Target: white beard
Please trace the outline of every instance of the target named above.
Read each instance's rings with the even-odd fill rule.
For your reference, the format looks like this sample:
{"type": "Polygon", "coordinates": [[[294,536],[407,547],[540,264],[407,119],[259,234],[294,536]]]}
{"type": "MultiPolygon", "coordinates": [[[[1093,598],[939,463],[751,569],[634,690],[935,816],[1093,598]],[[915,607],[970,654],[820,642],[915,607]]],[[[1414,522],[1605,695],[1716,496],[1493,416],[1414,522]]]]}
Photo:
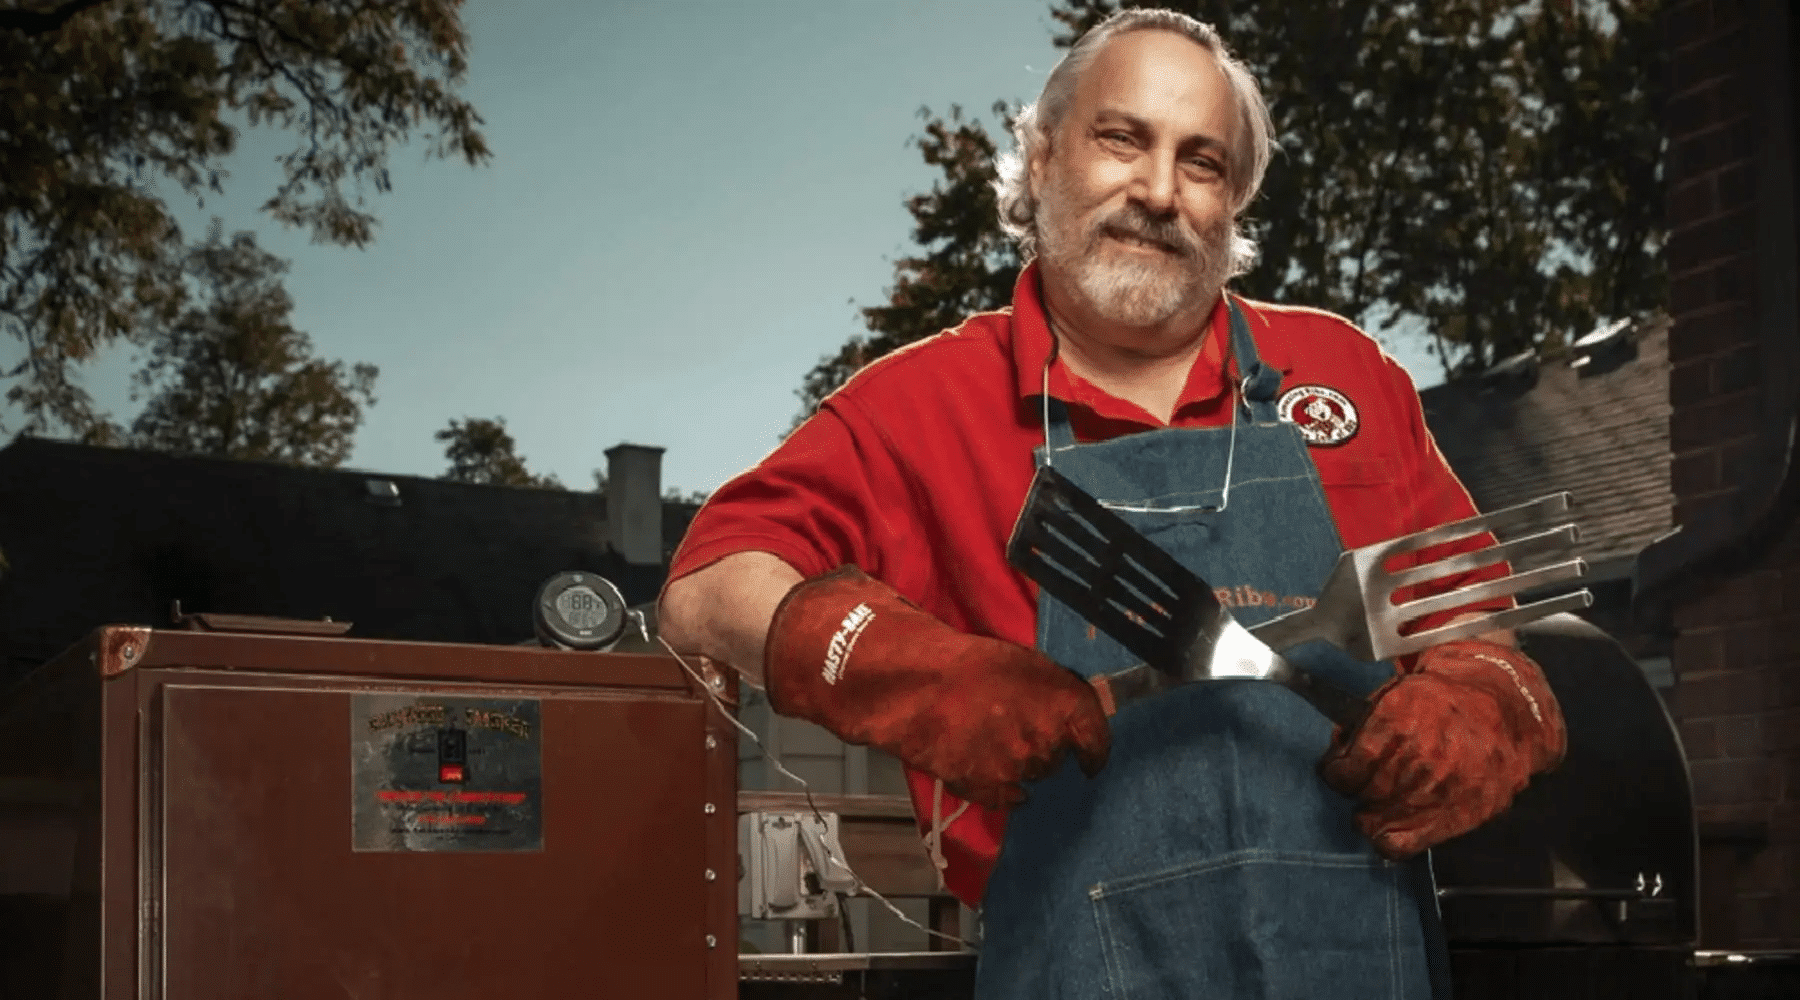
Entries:
{"type": "Polygon", "coordinates": [[[1078,220],[1064,217],[1063,208],[1070,200],[1066,186],[1053,179],[1037,203],[1036,220],[1039,253],[1049,266],[1073,279],[1074,289],[1101,318],[1127,326],[1148,327],[1162,324],[1185,311],[1196,310],[1216,299],[1231,274],[1229,247],[1236,225],[1227,217],[1205,234],[1195,234],[1182,219],[1165,222],[1144,218],[1141,209],[1130,208],[1094,222],[1086,232],[1077,232],[1078,220]],[[1182,248],[1185,254],[1144,254],[1128,250],[1104,233],[1108,226],[1147,235],[1182,248]]]}

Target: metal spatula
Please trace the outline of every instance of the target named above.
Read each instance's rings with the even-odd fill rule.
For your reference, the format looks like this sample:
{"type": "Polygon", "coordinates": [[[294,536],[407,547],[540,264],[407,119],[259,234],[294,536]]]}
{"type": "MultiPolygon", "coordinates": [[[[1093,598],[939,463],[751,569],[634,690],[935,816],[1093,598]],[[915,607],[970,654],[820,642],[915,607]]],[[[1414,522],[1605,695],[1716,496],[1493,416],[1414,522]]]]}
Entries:
{"type": "Polygon", "coordinates": [[[1008,561],[1145,662],[1115,673],[1089,678],[1109,716],[1132,702],[1181,684],[1230,678],[1271,680],[1294,690],[1348,732],[1359,726],[1368,709],[1366,700],[1298,670],[1237,623],[1206,583],[1060,474],[1046,468],[1034,483],[1008,545],[1008,561]]]}
{"type": "Polygon", "coordinates": [[[1586,589],[1410,634],[1401,634],[1404,624],[1434,613],[1582,577],[1587,569],[1584,559],[1576,558],[1396,605],[1393,598],[1399,589],[1509,561],[1567,553],[1580,539],[1576,524],[1567,523],[1479,550],[1430,562],[1393,573],[1383,569],[1390,558],[1488,532],[1513,531],[1539,527],[1561,518],[1570,508],[1570,493],[1563,491],[1507,508],[1344,552],[1324,585],[1316,604],[1275,618],[1252,629],[1252,633],[1279,650],[1313,639],[1324,639],[1363,661],[1378,661],[1412,653],[1445,641],[1523,624],[1554,613],[1590,606],[1593,597],[1586,589]]]}
{"type": "MultiPolygon", "coordinates": [[[[1056,471],[1046,468],[1036,479],[1008,544],[1008,559],[1043,588],[1146,662],[1142,665],[1097,680],[1096,687],[1118,706],[1177,684],[1225,678],[1259,678],[1284,683],[1349,731],[1367,711],[1364,700],[1294,668],[1269,647],[1287,648],[1313,637],[1328,638],[1356,656],[1362,649],[1389,649],[1415,639],[1398,635],[1398,628],[1412,618],[1582,573],[1580,559],[1564,566],[1563,575],[1519,574],[1410,605],[1403,616],[1369,612],[1370,603],[1390,606],[1393,588],[1491,563],[1526,550],[1542,551],[1574,540],[1571,526],[1469,556],[1459,556],[1385,578],[1373,575],[1387,556],[1485,530],[1488,519],[1529,523],[1555,504],[1521,515],[1514,508],[1345,554],[1314,609],[1271,642],[1261,631],[1301,612],[1272,621],[1253,633],[1243,629],[1217,600],[1212,587],[1056,471]],[[1378,556],[1358,561],[1357,553],[1378,551],[1378,556]]],[[[1455,637],[1512,625],[1592,600],[1583,592],[1455,625],[1455,637]]],[[[1443,641],[1444,629],[1421,634],[1422,645],[1443,641]]]]}

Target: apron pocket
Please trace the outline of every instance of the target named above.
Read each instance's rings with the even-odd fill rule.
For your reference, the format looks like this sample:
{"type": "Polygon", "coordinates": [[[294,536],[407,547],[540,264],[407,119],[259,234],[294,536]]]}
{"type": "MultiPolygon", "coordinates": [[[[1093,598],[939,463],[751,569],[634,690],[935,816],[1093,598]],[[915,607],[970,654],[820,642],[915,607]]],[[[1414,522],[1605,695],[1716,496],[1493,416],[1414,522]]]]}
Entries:
{"type": "Polygon", "coordinates": [[[1236,1000],[1373,1000],[1402,997],[1403,968],[1417,968],[1417,962],[1403,962],[1402,943],[1417,941],[1416,917],[1401,894],[1396,867],[1366,855],[1245,850],[1174,868],[1100,883],[1090,890],[1111,1000],[1187,1000],[1200,997],[1236,1000]]]}

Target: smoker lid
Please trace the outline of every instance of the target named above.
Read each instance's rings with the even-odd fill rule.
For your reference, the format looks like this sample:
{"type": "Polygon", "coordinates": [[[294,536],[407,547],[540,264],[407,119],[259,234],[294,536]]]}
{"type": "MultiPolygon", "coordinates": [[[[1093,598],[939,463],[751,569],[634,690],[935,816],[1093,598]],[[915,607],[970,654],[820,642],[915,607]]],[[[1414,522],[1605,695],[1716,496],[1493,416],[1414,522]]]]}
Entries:
{"type": "Polygon", "coordinates": [[[1507,811],[1485,825],[1431,851],[1441,906],[1450,943],[1590,943],[1693,944],[1697,939],[1697,838],[1687,767],[1676,729],[1661,699],[1633,659],[1603,631],[1572,615],[1562,613],[1518,629],[1521,646],[1542,668],[1563,710],[1568,729],[1568,751],[1559,768],[1532,781],[1507,811]]]}

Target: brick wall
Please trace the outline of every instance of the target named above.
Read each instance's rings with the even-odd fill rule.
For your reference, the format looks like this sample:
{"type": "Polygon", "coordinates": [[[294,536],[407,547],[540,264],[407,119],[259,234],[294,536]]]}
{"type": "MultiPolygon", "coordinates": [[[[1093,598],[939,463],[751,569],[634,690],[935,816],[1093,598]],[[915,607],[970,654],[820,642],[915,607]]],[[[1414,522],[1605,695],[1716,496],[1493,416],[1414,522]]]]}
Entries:
{"type": "MultiPolygon", "coordinates": [[[[1759,310],[1765,308],[1770,242],[1757,223],[1775,184],[1793,184],[1792,178],[1770,176],[1764,145],[1779,135],[1770,119],[1783,59],[1792,65],[1792,47],[1766,37],[1780,8],[1753,0],[1677,0],[1666,7],[1670,55],[1668,212],[1671,313],[1671,440],[1676,524],[1690,522],[1706,507],[1730,502],[1740,485],[1750,481],[1757,434],[1766,418],[1759,310]]],[[[1701,831],[1702,948],[1800,948],[1800,528],[1789,511],[1789,525],[1763,551],[1722,578],[1682,580],[1673,610],[1675,687],[1672,702],[1690,764],[1701,831]]]]}
{"type": "Polygon", "coordinates": [[[1672,703],[1688,756],[1702,835],[1702,946],[1708,948],[1793,948],[1800,945],[1800,526],[1790,526],[1776,547],[1756,565],[1705,595],[1677,604],[1674,623],[1679,631],[1672,660],[1677,679],[1672,703]]]}

